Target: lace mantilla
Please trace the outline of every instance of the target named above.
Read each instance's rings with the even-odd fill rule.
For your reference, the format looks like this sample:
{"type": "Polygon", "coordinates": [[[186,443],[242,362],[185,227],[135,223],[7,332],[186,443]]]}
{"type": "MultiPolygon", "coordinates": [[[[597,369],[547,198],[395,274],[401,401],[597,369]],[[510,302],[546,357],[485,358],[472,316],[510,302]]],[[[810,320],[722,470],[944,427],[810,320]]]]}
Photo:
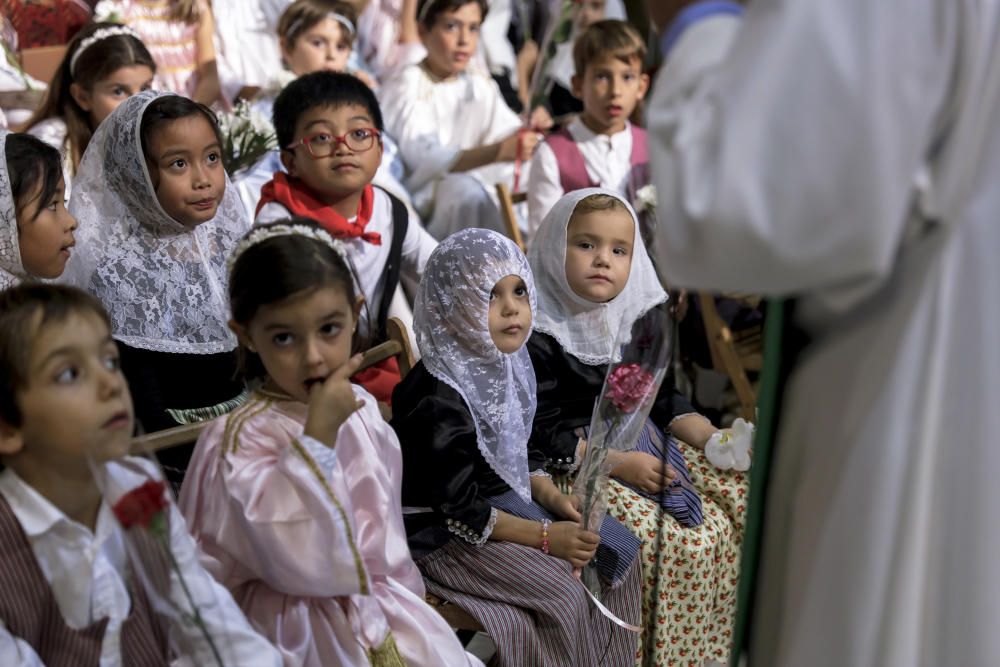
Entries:
{"type": "Polygon", "coordinates": [[[147,105],[164,94],[145,91],[127,99],[99,127],[85,152],[73,189],[69,210],[80,224],[75,236],[77,247],[66,269],[67,280],[99,297],[109,312],[114,337],[130,346],[160,352],[206,354],[226,352],[235,349],[237,341],[227,325],[229,308],[226,292],[226,260],[250,224],[235,188],[226,176],[226,189],[214,218],[190,230],[171,218],[159,204],[140,145],[140,122],[147,105]]]}
{"type": "Polygon", "coordinates": [[[569,353],[583,363],[590,365],[602,365],[613,361],[617,336],[624,327],[630,330],[633,323],[651,308],[666,301],[669,296],[663,289],[641,238],[637,216],[628,201],[613,191],[597,188],[590,188],[570,192],[562,197],[542,221],[529,250],[529,259],[532,269],[539,278],[538,309],[534,328],[552,336],[569,353]],[[621,201],[633,219],[634,237],[631,267],[626,286],[618,296],[606,303],[596,303],[579,297],[570,286],[565,273],[567,227],[573,212],[581,200],[596,193],[611,196],[621,201]]]}
{"type": "Polygon", "coordinates": [[[25,276],[19,248],[15,204],[10,183],[5,150],[6,138],[11,133],[5,130],[0,130],[0,290],[6,289],[19,283],[25,276]]]}
{"type": "Polygon", "coordinates": [[[528,290],[531,310],[535,312],[535,289],[527,260],[511,240],[495,232],[479,229],[467,229],[450,236],[435,249],[426,265],[414,305],[414,330],[424,365],[433,376],[453,388],[463,399],[474,421],[479,450],[490,467],[525,501],[530,501],[527,446],[536,406],[536,381],[529,355],[524,347],[511,354],[501,353],[490,336],[488,325],[490,294],[498,281],[509,275],[520,276],[528,290]]]}

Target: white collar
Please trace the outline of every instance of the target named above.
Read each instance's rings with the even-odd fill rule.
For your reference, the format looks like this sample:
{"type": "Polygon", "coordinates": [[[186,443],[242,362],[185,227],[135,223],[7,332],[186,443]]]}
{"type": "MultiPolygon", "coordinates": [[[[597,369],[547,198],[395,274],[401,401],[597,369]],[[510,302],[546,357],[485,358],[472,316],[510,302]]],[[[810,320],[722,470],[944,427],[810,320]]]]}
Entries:
{"type": "Polygon", "coordinates": [[[575,117],[566,128],[578,143],[594,141],[603,138],[607,139],[615,150],[627,147],[631,148],[632,136],[632,124],[627,120],[625,127],[622,131],[610,135],[600,134],[596,133],[586,126],[580,117],[575,117]]]}

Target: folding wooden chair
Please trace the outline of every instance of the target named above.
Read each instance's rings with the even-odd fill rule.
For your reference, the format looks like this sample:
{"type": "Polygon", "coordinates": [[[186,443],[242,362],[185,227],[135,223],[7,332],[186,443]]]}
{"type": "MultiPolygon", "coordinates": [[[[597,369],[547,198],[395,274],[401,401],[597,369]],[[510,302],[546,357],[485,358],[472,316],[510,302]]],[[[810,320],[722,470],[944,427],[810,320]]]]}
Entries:
{"type": "MultiPolygon", "coordinates": [[[[740,403],[742,417],[751,421],[755,420],[756,400],[756,392],[748,376],[748,371],[761,371],[763,363],[761,331],[755,330],[737,338],[719,315],[713,295],[701,293],[698,296],[713,366],[716,371],[723,373],[730,378],[740,403]]],[[[738,295],[725,295],[731,298],[740,298],[745,300],[749,298],[738,295]]]]}
{"type": "Polygon", "coordinates": [[[51,46],[30,48],[19,51],[17,57],[23,70],[32,77],[47,84],[51,81],[63,59],[66,49],[66,45],[51,46]]]}
{"type": "Polygon", "coordinates": [[[527,193],[521,192],[511,194],[505,183],[497,183],[495,187],[499,202],[501,214],[506,228],[507,234],[520,248],[523,252],[527,250],[514,212],[514,205],[527,201],[527,193]]]}

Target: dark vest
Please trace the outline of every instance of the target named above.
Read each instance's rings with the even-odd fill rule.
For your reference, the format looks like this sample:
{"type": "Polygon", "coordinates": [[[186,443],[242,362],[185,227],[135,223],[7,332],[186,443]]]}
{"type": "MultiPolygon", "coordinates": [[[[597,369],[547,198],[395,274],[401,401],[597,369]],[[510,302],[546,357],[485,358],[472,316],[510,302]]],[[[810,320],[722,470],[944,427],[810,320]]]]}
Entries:
{"type": "MultiPolygon", "coordinates": [[[[48,667],[96,667],[99,663],[103,637],[109,619],[103,618],[79,630],[69,627],[62,616],[51,588],[34,555],[27,537],[5,498],[0,494],[0,616],[11,634],[29,644],[48,667]]],[[[141,586],[131,574],[126,579],[132,598],[132,610],[122,626],[120,638],[123,665],[131,666],[165,666],[169,664],[166,632],[155,615],[141,586]]]]}

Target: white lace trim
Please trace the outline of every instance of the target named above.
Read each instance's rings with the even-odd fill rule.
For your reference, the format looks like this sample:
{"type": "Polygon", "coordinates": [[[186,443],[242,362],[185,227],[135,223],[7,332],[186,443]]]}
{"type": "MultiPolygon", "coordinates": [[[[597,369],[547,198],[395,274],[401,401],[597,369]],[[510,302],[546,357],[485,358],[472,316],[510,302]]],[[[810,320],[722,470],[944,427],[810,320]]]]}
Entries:
{"type": "Polygon", "coordinates": [[[5,150],[6,137],[11,133],[5,130],[0,130],[0,290],[9,288],[21,282],[25,274],[21,258],[19,246],[15,206],[10,183],[5,150]]]}
{"type": "Polygon", "coordinates": [[[481,533],[477,534],[472,528],[458,520],[447,518],[446,523],[447,529],[452,533],[475,546],[482,546],[487,542],[494,529],[498,515],[496,508],[491,507],[489,520],[481,533]]]}
{"type": "Polygon", "coordinates": [[[533,470],[529,472],[529,477],[547,477],[551,479],[552,475],[543,469],[539,468],[540,469],[533,470]]]}

